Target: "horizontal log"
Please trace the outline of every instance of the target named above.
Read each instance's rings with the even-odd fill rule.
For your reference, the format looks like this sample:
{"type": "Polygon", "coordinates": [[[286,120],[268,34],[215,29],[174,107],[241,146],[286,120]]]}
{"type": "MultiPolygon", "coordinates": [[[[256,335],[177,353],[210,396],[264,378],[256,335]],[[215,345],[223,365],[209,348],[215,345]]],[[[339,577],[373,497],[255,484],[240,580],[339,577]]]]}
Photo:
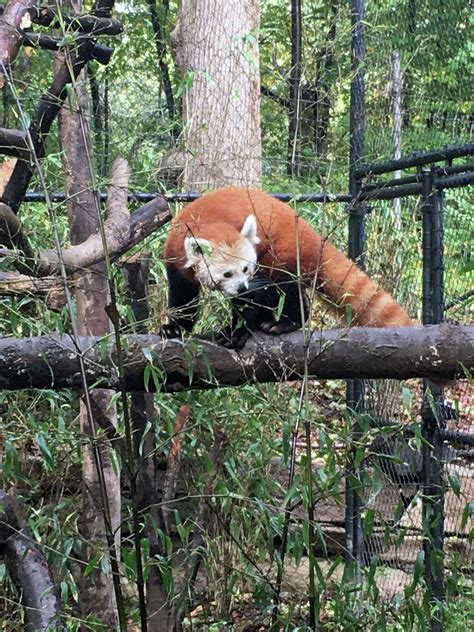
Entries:
{"type": "MultiPolygon", "coordinates": [[[[156,335],[129,335],[124,341],[126,350],[124,388],[127,392],[144,390],[144,373],[150,369],[148,357],[152,356],[159,385],[150,379],[148,389],[174,392],[189,389],[207,389],[261,382],[274,382],[300,379],[305,373],[305,347],[308,346],[307,367],[310,378],[348,379],[357,377],[374,379],[381,378],[406,379],[416,377],[448,379],[474,370],[474,326],[445,324],[400,328],[353,328],[311,332],[306,344],[302,331],[276,337],[256,334],[239,353],[202,338],[164,340],[156,335]]],[[[94,387],[119,388],[119,379],[116,366],[116,350],[113,341],[84,336],[75,342],[69,335],[50,335],[41,337],[0,339],[0,388],[14,390],[29,388],[68,389],[82,386],[77,352],[82,349],[88,385],[94,387]]]]}

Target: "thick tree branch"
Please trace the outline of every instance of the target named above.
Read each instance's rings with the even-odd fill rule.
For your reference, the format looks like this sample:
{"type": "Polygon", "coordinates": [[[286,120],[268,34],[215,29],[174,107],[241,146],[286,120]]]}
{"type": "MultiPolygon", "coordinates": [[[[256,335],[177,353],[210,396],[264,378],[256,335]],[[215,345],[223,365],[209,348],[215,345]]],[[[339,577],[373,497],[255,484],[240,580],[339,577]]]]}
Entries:
{"type": "MultiPolygon", "coordinates": [[[[310,378],[382,378],[405,379],[414,377],[451,378],[474,370],[474,326],[439,325],[384,329],[372,328],[337,329],[312,333],[309,341],[308,368],[310,378]]],[[[174,392],[186,389],[205,389],[259,382],[273,382],[300,379],[304,372],[304,338],[301,331],[278,337],[259,335],[250,340],[240,353],[219,346],[207,340],[194,338],[186,342],[177,339],[163,340],[157,335],[132,335],[127,337],[124,385],[127,391],[144,390],[144,371],[150,366],[144,352],[153,356],[157,379],[162,381],[162,391],[174,392]]],[[[14,390],[29,388],[49,388],[57,390],[82,387],[75,342],[68,336],[52,335],[19,339],[10,338],[0,339],[0,388],[14,390]]],[[[91,387],[119,388],[119,381],[116,368],[116,351],[113,343],[98,337],[83,337],[78,340],[85,361],[87,381],[91,387]]],[[[149,390],[156,389],[155,380],[149,379],[149,390]]]]}
{"type": "Polygon", "coordinates": [[[51,7],[35,7],[29,11],[33,22],[47,27],[51,25],[55,28],[61,28],[63,24],[68,27],[72,31],[79,31],[92,34],[96,36],[101,35],[117,35],[123,32],[123,27],[122,23],[109,17],[101,17],[97,15],[74,15],[70,16],[64,15],[59,15],[57,11],[51,7]]]}
{"type": "Polygon", "coordinates": [[[38,276],[47,276],[55,273],[59,268],[61,258],[67,270],[71,272],[76,271],[82,268],[87,268],[104,258],[103,236],[105,239],[109,254],[122,252],[124,247],[130,242],[130,214],[128,210],[127,198],[130,169],[126,160],[118,157],[113,163],[111,175],[111,184],[108,190],[107,199],[107,218],[104,224],[104,236],[97,232],[80,244],[70,246],[59,253],[55,250],[43,251],[37,269],[38,276]]]}
{"type": "MultiPolygon", "coordinates": [[[[63,42],[63,39],[36,33],[29,31],[24,32],[23,45],[25,46],[58,52],[66,46],[63,42]]],[[[113,48],[106,45],[95,42],[92,42],[90,50],[90,58],[95,60],[104,65],[108,64],[113,54],[113,48]]],[[[83,40],[83,36],[79,34],[74,41],[78,44],[83,40]]]]}
{"type": "Polygon", "coordinates": [[[0,549],[5,561],[8,572],[21,595],[26,617],[27,624],[25,630],[29,632],[54,631],[67,630],[60,619],[60,603],[48,563],[27,526],[15,498],[0,489],[0,549]]]}
{"type": "MultiPolygon", "coordinates": [[[[109,256],[114,261],[133,246],[141,242],[145,237],[168,221],[171,217],[165,197],[159,196],[131,215],[128,210],[128,190],[129,168],[125,160],[120,158],[115,160],[112,168],[111,185],[108,190],[107,201],[108,216],[104,223],[104,234],[109,256]]],[[[56,250],[47,250],[35,253],[18,218],[6,204],[0,203],[0,242],[18,249],[24,256],[14,262],[20,272],[33,276],[40,277],[50,276],[59,273],[61,258],[64,264],[68,275],[104,260],[103,238],[100,233],[93,234],[82,243],[63,249],[59,256],[56,250]]]]}
{"type": "Polygon", "coordinates": [[[30,152],[25,132],[19,130],[1,127],[0,130],[0,153],[6,155],[14,156],[23,160],[30,160],[30,152]]]}

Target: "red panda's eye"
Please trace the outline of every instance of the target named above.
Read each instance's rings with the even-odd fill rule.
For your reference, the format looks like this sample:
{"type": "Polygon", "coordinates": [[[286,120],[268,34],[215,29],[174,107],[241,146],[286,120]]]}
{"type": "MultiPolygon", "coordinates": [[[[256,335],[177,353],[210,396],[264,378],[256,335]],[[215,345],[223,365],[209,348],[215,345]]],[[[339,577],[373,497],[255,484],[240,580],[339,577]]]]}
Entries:
{"type": "Polygon", "coordinates": [[[229,271],[228,271],[223,274],[223,276],[226,278],[231,278],[233,276],[233,272],[229,271]]]}
{"type": "Polygon", "coordinates": [[[243,272],[244,274],[248,272],[248,266],[246,266],[243,268],[243,272]]]}

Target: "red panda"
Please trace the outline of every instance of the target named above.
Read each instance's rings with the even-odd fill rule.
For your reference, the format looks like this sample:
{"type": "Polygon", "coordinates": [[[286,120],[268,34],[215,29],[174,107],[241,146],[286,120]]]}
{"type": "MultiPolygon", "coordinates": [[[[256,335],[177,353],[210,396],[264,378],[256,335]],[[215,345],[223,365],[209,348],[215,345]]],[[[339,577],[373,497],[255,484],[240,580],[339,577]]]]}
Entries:
{"type": "Polygon", "coordinates": [[[258,329],[275,334],[298,329],[307,317],[307,307],[299,287],[302,282],[306,288],[313,288],[342,314],[351,306],[351,324],[362,326],[408,326],[413,324],[408,314],[390,295],[380,288],[346,256],[317,232],[288,205],[259,190],[234,187],[226,187],[207,194],[189,204],[175,217],[165,245],[164,254],[169,286],[170,324],[164,332],[175,336],[180,330],[191,330],[195,322],[200,286],[220,290],[231,299],[247,329],[258,329]],[[278,320],[273,316],[278,310],[278,320]]]}

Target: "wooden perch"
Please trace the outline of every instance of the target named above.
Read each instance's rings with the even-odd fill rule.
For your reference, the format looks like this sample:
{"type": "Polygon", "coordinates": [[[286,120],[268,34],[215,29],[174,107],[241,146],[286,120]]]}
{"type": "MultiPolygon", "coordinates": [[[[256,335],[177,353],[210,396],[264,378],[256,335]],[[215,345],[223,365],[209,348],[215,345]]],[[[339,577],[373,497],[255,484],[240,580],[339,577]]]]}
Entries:
{"type": "Polygon", "coordinates": [[[22,603],[25,610],[27,624],[25,628],[26,632],[40,632],[61,631],[66,629],[60,618],[61,611],[59,598],[48,563],[21,515],[17,500],[11,495],[0,489],[0,548],[9,574],[21,595],[22,603]]]}
{"type": "MultiPolygon", "coordinates": [[[[428,377],[448,380],[474,370],[474,326],[444,324],[398,328],[353,328],[311,332],[308,343],[308,373],[311,378],[349,379],[358,377],[370,379],[428,377]]],[[[124,385],[126,391],[144,390],[144,374],[149,362],[144,352],[151,353],[160,376],[164,376],[161,391],[175,392],[187,389],[207,389],[261,382],[275,382],[300,379],[304,374],[305,339],[301,331],[277,337],[255,335],[240,353],[217,345],[207,340],[194,338],[184,342],[178,339],[164,340],[156,335],[131,335],[126,337],[126,349],[124,385]]],[[[66,389],[83,387],[75,342],[68,334],[36,337],[0,339],[0,388],[11,390],[30,388],[66,389]]],[[[80,337],[77,342],[84,357],[87,383],[91,387],[120,388],[116,365],[116,350],[113,341],[97,337],[80,337]]],[[[154,380],[149,380],[149,390],[155,389],[154,380]]]]}
{"type": "MultiPolygon", "coordinates": [[[[145,237],[168,221],[171,217],[165,197],[159,196],[131,215],[128,210],[128,182],[130,174],[128,163],[122,158],[117,158],[112,165],[111,184],[108,190],[107,201],[107,218],[104,223],[104,234],[110,259],[115,260],[132,247],[142,241],[145,237]]],[[[51,276],[60,273],[60,263],[62,259],[68,275],[96,264],[105,258],[103,239],[101,233],[96,233],[80,244],[73,245],[58,252],[52,249],[36,253],[31,246],[18,218],[7,205],[0,203],[0,241],[16,248],[23,254],[22,258],[16,257],[15,266],[22,273],[38,277],[51,276]]]]}

